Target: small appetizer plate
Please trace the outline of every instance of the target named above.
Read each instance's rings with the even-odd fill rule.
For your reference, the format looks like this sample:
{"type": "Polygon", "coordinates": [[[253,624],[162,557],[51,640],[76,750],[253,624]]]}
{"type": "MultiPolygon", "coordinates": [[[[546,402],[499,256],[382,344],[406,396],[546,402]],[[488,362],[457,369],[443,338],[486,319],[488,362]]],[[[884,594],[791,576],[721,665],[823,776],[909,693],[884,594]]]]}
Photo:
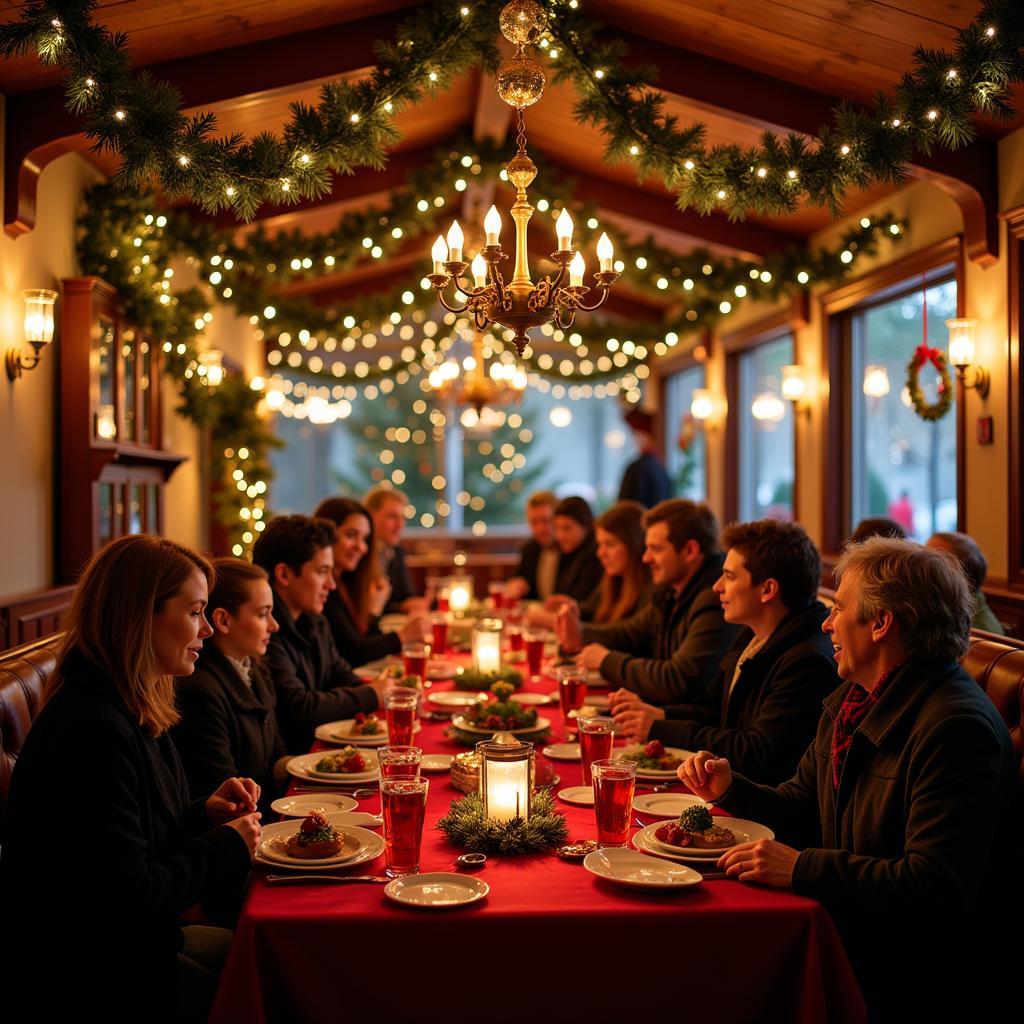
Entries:
{"type": "Polygon", "coordinates": [[[313,752],[291,758],[285,766],[288,773],[298,778],[337,785],[370,781],[379,778],[379,766],[377,756],[371,749],[362,748],[361,755],[366,759],[367,767],[365,771],[349,773],[316,772],[315,766],[324,757],[329,755],[326,751],[313,752]]]}
{"type": "Polygon", "coordinates": [[[634,810],[651,817],[666,818],[677,818],[683,811],[689,807],[706,803],[700,798],[690,794],[672,793],[652,793],[635,796],[633,803],[634,810]]]}
{"type": "Polygon", "coordinates": [[[271,810],[288,817],[303,818],[312,811],[317,810],[329,815],[333,813],[352,811],[358,807],[358,802],[347,795],[326,791],[322,794],[304,794],[279,798],[271,804],[271,810]]]}
{"type": "MultiPolygon", "coordinates": [[[[659,780],[678,780],[677,769],[659,769],[647,768],[638,766],[636,775],[638,779],[659,780]]],[[[695,752],[673,747],[665,747],[665,753],[681,760],[685,760],[693,756],[695,752]]],[[[613,753],[617,758],[627,754],[634,754],[643,749],[641,745],[634,744],[622,750],[613,753]]]]}
{"type": "Polygon", "coordinates": [[[558,798],[569,804],[584,806],[594,806],[594,801],[593,786],[575,786],[560,790],[557,794],[558,798]]]}
{"type": "Polygon", "coordinates": [[[486,897],[490,888],[482,879],[449,872],[434,872],[411,875],[394,879],[385,886],[384,893],[395,902],[415,907],[437,909],[445,909],[474,903],[486,897]]]}
{"type": "Polygon", "coordinates": [[[428,680],[435,681],[440,681],[452,679],[457,674],[459,666],[456,662],[441,659],[428,662],[426,675],[428,680]]]}
{"type": "Polygon", "coordinates": [[[553,702],[552,698],[549,694],[529,693],[516,693],[512,695],[511,700],[523,705],[545,705],[553,702]]]}
{"type": "Polygon", "coordinates": [[[453,759],[453,755],[440,753],[424,754],[421,759],[421,771],[438,773],[449,771],[451,767],[453,759]]]}
{"type": "Polygon", "coordinates": [[[427,696],[430,702],[444,707],[461,708],[474,706],[485,699],[485,695],[461,691],[431,691],[427,696]]]}
{"type": "Polygon", "coordinates": [[[613,848],[593,851],[584,858],[583,865],[590,872],[613,883],[630,888],[665,890],[685,888],[703,882],[703,877],[698,871],[686,866],[656,859],[626,848],[613,848]]]}
{"type": "Polygon", "coordinates": [[[298,831],[300,823],[294,819],[263,826],[256,853],[257,862],[279,869],[283,867],[301,871],[332,869],[361,863],[379,856],[384,850],[384,839],[364,828],[345,825],[328,816],[330,822],[343,837],[343,849],[335,856],[323,858],[298,858],[288,855],[284,845],[288,838],[298,831]]]}
{"type": "MultiPolygon", "coordinates": [[[[662,820],[645,827],[633,836],[634,847],[641,851],[692,863],[714,863],[732,847],[705,849],[677,847],[665,843],[657,838],[655,832],[666,824],[662,820]]],[[[774,832],[767,827],[751,821],[716,815],[715,824],[731,829],[736,836],[737,844],[764,839],[774,839],[774,832]]]]}
{"type": "Polygon", "coordinates": [[[550,759],[564,761],[578,761],[581,759],[580,746],[578,743],[555,743],[547,746],[543,748],[542,753],[550,759]]]}
{"type": "MultiPolygon", "coordinates": [[[[477,726],[462,716],[454,716],[451,723],[459,730],[467,733],[489,737],[497,730],[493,728],[485,728],[477,726]]],[[[515,736],[545,732],[551,727],[551,721],[541,715],[533,725],[505,730],[501,730],[515,736]]],[[[545,748],[545,752],[551,748],[545,748]]]]}
{"type": "MultiPolygon", "coordinates": [[[[314,729],[315,738],[324,742],[336,745],[349,745],[361,747],[371,747],[384,746],[389,742],[387,724],[382,713],[378,727],[378,732],[369,735],[351,734],[350,731],[355,723],[355,719],[341,720],[322,724],[314,729]]],[[[414,733],[421,731],[422,725],[419,721],[415,721],[413,729],[414,733]]]]}
{"type": "Polygon", "coordinates": [[[340,812],[332,818],[332,824],[339,826],[347,826],[371,829],[381,828],[383,824],[383,819],[381,815],[374,815],[366,812],[354,811],[340,812]]]}

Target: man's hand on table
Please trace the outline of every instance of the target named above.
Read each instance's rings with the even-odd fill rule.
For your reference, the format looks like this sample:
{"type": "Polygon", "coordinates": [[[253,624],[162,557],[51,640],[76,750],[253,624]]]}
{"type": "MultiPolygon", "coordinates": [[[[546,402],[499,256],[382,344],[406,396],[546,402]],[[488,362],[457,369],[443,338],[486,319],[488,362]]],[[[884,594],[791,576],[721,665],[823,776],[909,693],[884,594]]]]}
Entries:
{"type": "Polygon", "coordinates": [[[727,759],[717,757],[711,752],[702,750],[683,762],[677,770],[677,775],[695,795],[709,803],[717,802],[728,791],[732,783],[732,771],[727,759]]]}
{"type": "Polygon", "coordinates": [[[751,882],[778,888],[791,888],[794,866],[799,855],[798,851],[774,840],[763,839],[758,841],[741,844],[731,849],[717,861],[718,868],[725,871],[727,876],[746,882],[751,882]]]}
{"type": "Polygon", "coordinates": [[[617,690],[610,697],[610,711],[614,718],[617,726],[621,727],[628,742],[645,742],[655,721],[667,718],[664,709],[640,701],[637,695],[625,690],[617,690]]]}
{"type": "Polygon", "coordinates": [[[593,643],[587,645],[576,657],[577,666],[583,669],[590,670],[599,670],[604,658],[610,653],[608,648],[601,644],[593,643]]]}

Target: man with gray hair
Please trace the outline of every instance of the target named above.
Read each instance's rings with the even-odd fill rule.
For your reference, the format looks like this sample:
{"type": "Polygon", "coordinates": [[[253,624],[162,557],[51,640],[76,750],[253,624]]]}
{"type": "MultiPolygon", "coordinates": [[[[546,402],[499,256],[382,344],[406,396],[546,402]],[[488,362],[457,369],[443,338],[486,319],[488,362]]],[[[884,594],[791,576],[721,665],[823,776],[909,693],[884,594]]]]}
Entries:
{"type": "Polygon", "coordinates": [[[968,647],[973,599],[959,564],[949,554],[906,541],[877,536],[848,547],[835,570],[840,579],[834,607],[822,627],[831,637],[840,677],[847,681],[826,700],[818,731],[792,779],[778,787],[760,786],[732,772],[728,761],[703,750],[681,765],[679,775],[699,797],[772,827],[785,840],[742,843],[724,854],[718,864],[733,879],[786,888],[821,901],[833,916],[857,972],[873,1019],[979,1019],[1012,973],[998,970],[998,959],[1014,945],[995,938],[1000,924],[1016,928],[1020,862],[1018,769],[1007,727],[984,692],[958,662],[968,647]]]}

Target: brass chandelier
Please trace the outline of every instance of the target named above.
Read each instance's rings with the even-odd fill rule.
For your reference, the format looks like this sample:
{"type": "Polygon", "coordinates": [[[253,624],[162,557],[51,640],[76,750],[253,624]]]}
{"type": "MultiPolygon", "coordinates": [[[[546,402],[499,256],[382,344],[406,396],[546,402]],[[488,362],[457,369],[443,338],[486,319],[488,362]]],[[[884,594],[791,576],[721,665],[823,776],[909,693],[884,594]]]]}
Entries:
{"type": "Polygon", "coordinates": [[[521,368],[494,360],[487,366],[483,345],[483,333],[475,331],[472,341],[472,355],[465,360],[461,367],[457,360],[449,359],[431,371],[427,380],[436,397],[444,399],[452,398],[457,404],[474,408],[479,418],[486,406],[492,408],[511,403],[518,403],[527,384],[527,375],[521,368]]]}
{"type": "Polygon", "coordinates": [[[588,304],[585,300],[592,289],[582,284],[586,270],[583,255],[572,247],[573,223],[567,210],[563,209],[556,223],[558,250],[550,256],[559,268],[553,281],[548,275],[534,285],[529,272],[527,227],[534,210],[527,197],[527,189],[537,176],[537,167],[527,154],[524,109],[540,100],[546,83],[542,68],[526,51],[544,29],[545,11],[533,0],[512,0],[502,10],[499,23],[503,34],[519,51],[499,68],[495,81],[499,97],[517,111],[517,153],[505,167],[508,178],[516,188],[516,199],[511,209],[516,231],[515,266],[511,281],[506,283],[498,265],[508,257],[499,244],[501,216],[493,204],[484,219],[485,243],[469,265],[463,258],[464,234],[456,219],[445,238],[438,236],[432,249],[433,271],[428,277],[442,306],[453,313],[471,312],[479,331],[495,326],[514,332],[513,342],[520,357],[530,341],[528,330],[550,322],[563,329],[571,328],[578,310],[594,311],[604,304],[618,275],[613,269],[613,249],[607,234],[602,234],[597,246],[599,268],[594,277],[598,293],[596,300],[588,304]],[[444,290],[454,283],[456,301],[460,292],[466,297],[462,305],[445,298],[444,290]],[[468,268],[472,271],[473,287],[463,281],[468,268]]]}

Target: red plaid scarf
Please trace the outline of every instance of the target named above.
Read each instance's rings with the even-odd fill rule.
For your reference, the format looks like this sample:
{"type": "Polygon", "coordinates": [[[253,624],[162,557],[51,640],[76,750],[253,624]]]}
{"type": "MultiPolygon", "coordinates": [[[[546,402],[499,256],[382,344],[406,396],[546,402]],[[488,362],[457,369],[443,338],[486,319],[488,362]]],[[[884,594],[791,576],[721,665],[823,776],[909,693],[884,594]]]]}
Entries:
{"type": "Polygon", "coordinates": [[[837,715],[834,730],[831,757],[834,789],[838,791],[847,754],[851,745],[853,736],[860,724],[880,697],[881,693],[902,666],[900,663],[884,675],[869,692],[856,682],[850,688],[837,715]]]}

